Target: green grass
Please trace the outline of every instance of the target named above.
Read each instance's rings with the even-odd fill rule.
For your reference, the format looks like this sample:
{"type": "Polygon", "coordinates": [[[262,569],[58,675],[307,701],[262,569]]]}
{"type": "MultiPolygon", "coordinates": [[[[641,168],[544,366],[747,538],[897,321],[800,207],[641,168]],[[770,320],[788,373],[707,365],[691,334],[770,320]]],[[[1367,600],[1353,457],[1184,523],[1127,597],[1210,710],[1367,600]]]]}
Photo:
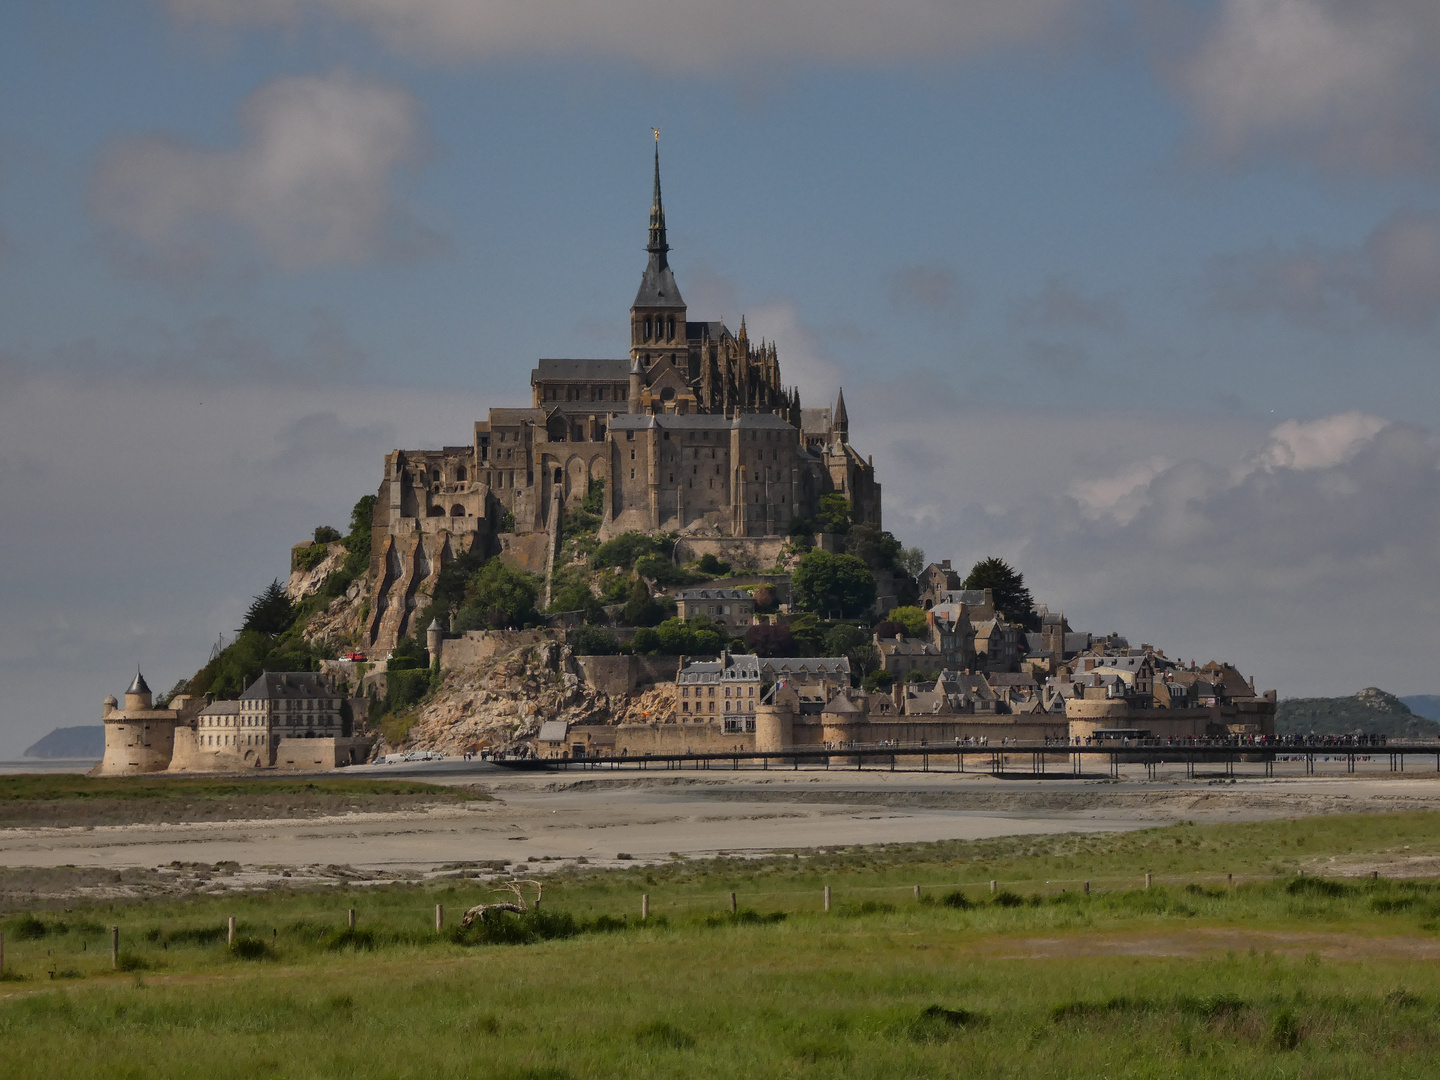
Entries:
{"type": "Polygon", "coordinates": [[[822,856],[568,872],[548,878],[541,912],[460,933],[457,918],[467,905],[494,897],[481,882],[453,879],[364,890],[206,897],[156,904],[95,906],[5,919],[8,970],[24,980],[0,985],[0,1077],[604,1077],[1208,1077],[1435,1076],[1440,1052],[1440,882],[1269,876],[1279,851],[1317,858],[1435,847],[1440,814],[1400,814],[1214,827],[1180,826],[1129,834],[860,849],[822,856]],[[109,925],[120,924],[124,974],[110,969],[109,925]],[[1226,943],[1188,957],[1168,955],[1208,939],[1226,943]],[[1148,941],[1138,956],[1117,953],[1115,941],[1148,941]],[[225,918],[238,918],[238,948],[226,947],[225,918]],[[434,904],[446,905],[447,931],[433,931],[434,904]],[[638,920],[640,892],[650,894],[652,919],[638,920]],[[820,885],[833,887],[832,911],[821,911],[820,885]],[[1137,888],[1146,868],[1163,884],[1137,888]],[[356,930],[346,928],[346,908],[358,910],[356,930]]]}
{"type": "Polygon", "coordinates": [[[276,795],[324,795],[345,796],[391,794],[409,795],[422,794],[445,800],[489,798],[471,789],[416,782],[342,777],[306,779],[171,777],[90,777],[73,774],[26,774],[0,778],[0,806],[8,802],[105,799],[109,800],[228,799],[243,796],[276,795]]]}

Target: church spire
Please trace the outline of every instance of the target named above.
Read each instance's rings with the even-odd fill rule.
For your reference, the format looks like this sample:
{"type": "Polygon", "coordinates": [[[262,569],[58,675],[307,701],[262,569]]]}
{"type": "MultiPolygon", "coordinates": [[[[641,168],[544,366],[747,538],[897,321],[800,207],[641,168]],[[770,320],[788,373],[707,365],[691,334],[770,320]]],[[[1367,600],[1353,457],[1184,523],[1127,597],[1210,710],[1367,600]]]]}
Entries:
{"type": "Polygon", "coordinates": [[[832,418],[833,426],[842,443],[848,442],[848,414],[843,395],[843,388],[841,388],[838,395],[832,418]]]}
{"type": "Polygon", "coordinates": [[[653,129],[655,136],[654,179],[652,203],[649,226],[649,241],[646,249],[650,253],[652,265],[657,269],[662,269],[668,265],[667,253],[669,249],[666,237],[666,229],[661,188],[658,153],[659,129],[653,129]]]}

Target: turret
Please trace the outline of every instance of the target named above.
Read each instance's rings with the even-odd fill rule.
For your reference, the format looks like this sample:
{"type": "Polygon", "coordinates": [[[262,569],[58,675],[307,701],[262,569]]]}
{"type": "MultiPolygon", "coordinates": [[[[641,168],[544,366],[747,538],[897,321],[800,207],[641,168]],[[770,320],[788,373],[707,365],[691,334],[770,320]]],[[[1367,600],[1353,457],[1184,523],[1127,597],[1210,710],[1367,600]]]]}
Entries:
{"type": "Polygon", "coordinates": [[[427,648],[432,666],[438,664],[444,633],[440,620],[436,616],[426,631],[427,648]]]}
{"type": "Polygon", "coordinates": [[[138,669],[137,674],[125,694],[125,708],[126,712],[150,710],[153,706],[153,696],[151,690],[138,669]]]}

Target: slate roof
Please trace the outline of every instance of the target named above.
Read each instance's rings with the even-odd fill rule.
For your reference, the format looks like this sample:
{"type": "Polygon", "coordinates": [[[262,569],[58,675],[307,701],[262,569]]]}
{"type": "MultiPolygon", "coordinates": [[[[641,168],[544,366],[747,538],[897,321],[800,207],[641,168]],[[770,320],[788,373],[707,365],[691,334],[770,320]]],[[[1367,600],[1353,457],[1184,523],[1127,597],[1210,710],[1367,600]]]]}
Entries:
{"type": "Polygon", "coordinates": [[[617,381],[627,381],[631,362],[626,359],[542,358],[537,360],[537,366],[531,373],[531,384],[541,381],[558,380],[596,381],[600,380],[617,381]]]}
{"type": "Polygon", "coordinates": [[[677,682],[687,684],[717,684],[723,681],[760,681],[760,661],[758,657],[747,654],[734,654],[720,661],[699,661],[686,663],[677,676],[677,682]]]}
{"type": "Polygon", "coordinates": [[[568,724],[563,721],[543,721],[536,739],[542,742],[563,742],[568,734],[568,724]]]}
{"type": "Polygon", "coordinates": [[[203,709],[198,715],[203,716],[221,716],[238,714],[240,710],[240,702],[236,700],[215,701],[203,709]]]}
{"type": "Polygon", "coordinates": [[[137,674],[127,690],[126,694],[150,694],[151,690],[139,670],[137,668],[137,674]]]}
{"type": "Polygon", "coordinates": [[[321,673],[301,672],[284,672],[278,673],[264,672],[239,696],[240,700],[303,699],[327,699],[337,697],[336,693],[328,678],[321,673]]]}
{"type": "Polygon", "coordinates": [[[696,588],[681,590],[680,599],[687,600],[720,600],[735,599],[748,600],[753,599],[752,595],[743,589],[733,588],[696,588]]]}
{"type": "Polygon", "coordinates": [[[642,275],[642,280],[632,307],[638,308],[683,310],[686,306],[669,265],[652,258],[642,275]]]}

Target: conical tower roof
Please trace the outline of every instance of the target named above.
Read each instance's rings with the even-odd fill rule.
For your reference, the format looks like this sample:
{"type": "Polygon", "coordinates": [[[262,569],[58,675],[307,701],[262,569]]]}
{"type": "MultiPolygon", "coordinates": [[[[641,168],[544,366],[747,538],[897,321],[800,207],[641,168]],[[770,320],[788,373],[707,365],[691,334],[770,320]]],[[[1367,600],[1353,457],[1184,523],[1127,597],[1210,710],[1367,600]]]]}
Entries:
{"type": "Polygon", "coordinates": [[[647,250],[649,259],[632,308],[652,309],[659,308],[685,309],[685,305],[668,262],[668,247],[659,171],[657,131],[654,164],[654,181],[647,250]]]}
{"type": "Polygon", "coordinates": [[[139,670],[137,668],[137,674],[126,692],[128,694],[150,694],[151,690],[139,670]]]}

